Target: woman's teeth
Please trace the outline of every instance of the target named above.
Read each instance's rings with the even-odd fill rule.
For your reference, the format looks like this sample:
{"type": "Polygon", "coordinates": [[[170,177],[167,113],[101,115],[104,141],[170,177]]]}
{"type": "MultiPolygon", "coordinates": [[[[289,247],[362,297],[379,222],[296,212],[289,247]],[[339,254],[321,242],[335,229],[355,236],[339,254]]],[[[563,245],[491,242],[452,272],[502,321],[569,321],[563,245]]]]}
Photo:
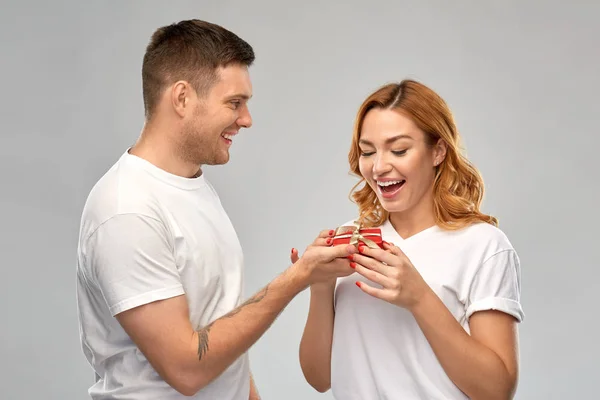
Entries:
{"type": "Polygon", "coordinates": [[[385,187],[394,185],[405,182],[404,180],[400,180],[396,181],[377,181],[377,184],[382,187],[385,187]]]}

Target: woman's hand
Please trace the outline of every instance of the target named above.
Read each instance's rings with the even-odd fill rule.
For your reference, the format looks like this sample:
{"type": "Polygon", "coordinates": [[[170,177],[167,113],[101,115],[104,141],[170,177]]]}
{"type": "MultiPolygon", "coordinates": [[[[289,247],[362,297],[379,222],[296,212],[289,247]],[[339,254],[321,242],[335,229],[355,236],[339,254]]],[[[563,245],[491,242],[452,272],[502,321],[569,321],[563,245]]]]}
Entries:
{"type": "Polygon", "coordinates": [[[297,249],[293,248],[292,248],[290,257],[292,264],[295,264],[299,259],[299,253],[297,249]]]}
{"type": "Polygon", "coordinates": [[[431,289],[404,253],[397,246],[384,242],[384,249],[372,249],[364,245],[359,245],[359,253],[351,256],[352,261],[350,265],[361,275],[367,279],[382,286],[382,288],[377,288],[363,282],[355,282],[365,293],[411,311],[431,289]]]}

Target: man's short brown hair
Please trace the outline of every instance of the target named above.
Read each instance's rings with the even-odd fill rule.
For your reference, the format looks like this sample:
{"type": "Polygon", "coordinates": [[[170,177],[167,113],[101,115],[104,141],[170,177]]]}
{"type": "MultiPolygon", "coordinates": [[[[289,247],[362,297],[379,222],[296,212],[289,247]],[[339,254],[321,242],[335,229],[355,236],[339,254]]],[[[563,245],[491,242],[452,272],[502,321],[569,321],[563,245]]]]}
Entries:
{"type": "Polygon", "coordinates": [[[159,28],[153,34],[145,52],[142,69],[142,81],[144,105],[146,118],[150,118],[165,87],[179,80],[188,81],[200,96],[206,94],[218,78],[216,71],[219,67],[224,67],[230,64],[238,64],[249,66],[254,62],[255,57],[253,49],[250,45],[235,34],[218,25],[200,20],[195,19],[183,21],[159,28]]]}

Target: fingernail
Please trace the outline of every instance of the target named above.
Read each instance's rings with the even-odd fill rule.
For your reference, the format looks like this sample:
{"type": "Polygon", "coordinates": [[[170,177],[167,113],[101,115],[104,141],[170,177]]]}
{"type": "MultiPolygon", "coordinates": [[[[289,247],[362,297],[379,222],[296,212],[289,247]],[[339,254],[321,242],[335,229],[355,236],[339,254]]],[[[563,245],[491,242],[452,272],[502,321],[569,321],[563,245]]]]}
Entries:
{"type": "Polygon", "coordinates": [[[363,245],[359,245],[358,247],[358,251],[362,253],[364,249],[365,246],[363,245]]]}
{"type": "Polygon", "coordinates": [[[348,263],[350,264],[350,267],[355,269],[356,268],[356,264],[357,263],[353,262],[348,263]]]}
{"type": "Polygon", "coordinates": [[[354,256],[352,254],[346,257],[349,259],[350,260],[354,260],[354,256]]]}
{"type": "Polygon", "coordinates": [[[293,253],[295,249],[296,248],[292,248],[291,251],[291,253],[293,253]]]}
{"type": "Polygon", "coordinates": [[[389,242],[383,241],[383,245],[384,244],[389,246],[391,244],[387,243],[389,242]]]}
{"type": "Polygon", "coordinates": [[[361,287],[361,282],[357,281],[356,283],[356,287],[357,285],[360,289],[361,287]]]}
{"type": "Polygon", "coordinates": [[[329,237],[326,241],[327,244],[331,244],[332,243],[332,239],[330,238],[329,237]]]}
{"type": "Polygon", "coordinates": [[[334,234],[334,230],[330,230],[329,233],[330,236],[333,236],[334,234]]]}

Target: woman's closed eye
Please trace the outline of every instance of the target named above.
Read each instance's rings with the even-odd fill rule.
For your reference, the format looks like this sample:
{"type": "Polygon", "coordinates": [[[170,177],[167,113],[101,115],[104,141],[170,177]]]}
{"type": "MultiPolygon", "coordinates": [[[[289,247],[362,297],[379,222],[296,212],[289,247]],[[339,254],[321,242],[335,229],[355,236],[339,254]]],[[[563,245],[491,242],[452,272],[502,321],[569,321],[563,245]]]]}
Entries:
{"type": "MultiPolygon", "coordinates": [[[[397,156],[402,156],[406,154],[407,150],[407,149],[403,150],[395,150],[391,151],[392,153],[393,154],[397,156]]],[[[376,153],[373,151],[361,151],[360,155],[363,157],[367,157],[372,155],[376,153]]]]}

